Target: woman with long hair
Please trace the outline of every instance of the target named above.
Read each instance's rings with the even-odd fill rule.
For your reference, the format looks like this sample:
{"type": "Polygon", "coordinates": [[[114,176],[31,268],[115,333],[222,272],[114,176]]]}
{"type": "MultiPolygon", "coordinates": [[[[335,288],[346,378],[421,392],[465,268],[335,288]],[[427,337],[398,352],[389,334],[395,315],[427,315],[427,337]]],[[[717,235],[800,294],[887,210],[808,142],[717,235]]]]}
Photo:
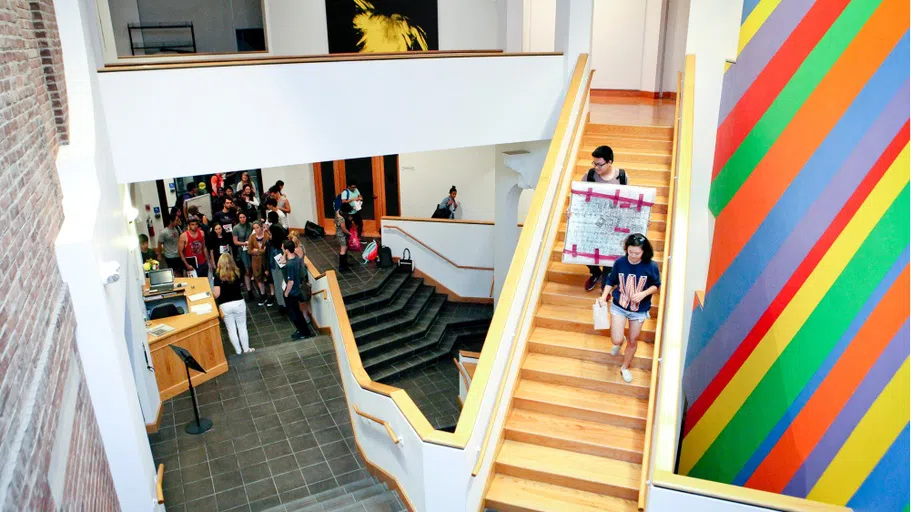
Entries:
{"type": "Polygon", "coordinates": [[[254,279],[260,293],[259,306],[271,306],[275,304],[274,291],[274,287],[271,281],[269,256],[268,255],[269,249],[270,233],[264,229],[261,222],[257,220],[253,222],[253,233],[249,240],[249,251],[251,259],[251,265],[254,279]]]}
{"type": "Polygon", "coordinates": [[[218,259],[216,270],[214,276],[214,285],[213,292],[224,319],[230,341],[237,355],[256,350],[249,347],[249,339],[246,318],[246,306],[242,293],[242,284],[241,273],[234,261],[233,256],[229,253],[224,253],[218,259]]]}
{"type": "Polygon", "coordinates": [[[661,284],[660,271],[656,263],[652,261],[654,251],[648,239],[642,234],[636,233],[627,237],[624,242],[625,255],[616,260],[610,273],[603,276],[603,293],[597,301],[604,306],[608,295],[612,295],[611,314],[611,339],[613,346],[611,352],[612,357],[618,355],[624,340],[624,332],[628,320],[629,326],[628,344],[624,353],[621,368],[621,376],[625,382],[630,383],[633,379],[629,366],[635,354],[642,325],[649,317],[649,310],[651,306],[651,296],[659,291],[661,284]]]}

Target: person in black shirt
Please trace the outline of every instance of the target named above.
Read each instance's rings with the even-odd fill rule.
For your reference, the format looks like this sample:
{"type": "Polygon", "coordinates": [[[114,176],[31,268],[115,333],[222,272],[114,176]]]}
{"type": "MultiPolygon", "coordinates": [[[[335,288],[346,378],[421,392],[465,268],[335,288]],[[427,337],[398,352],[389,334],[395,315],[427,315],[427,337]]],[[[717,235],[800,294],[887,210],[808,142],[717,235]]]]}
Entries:
{"type": "Polygon", "coordinates": [[[222,210],[214,214],[214,220],[216,224],[222,225],[223,229],[226,233],[231,234],[233,227],[237,222],[237,213],[232,199],[226,197],[224,201],[222,210]]]}
{"type": "Polygon", "coordinates": [[[214,277],[214,284],[213,293],[223,315],[230,341],[237,355],[256,350],[249,347],[249,339],[246,322],[246,305],[243,299],[241,286],[242,282],[240,271],[237,267],[231,254],[227,253],[220,255],[214,277]]]}
{"type": "Polygon", "coordinates": [[[292,322],[298,330],[290,336],[292,340],[304,339],[309,329],[300,308],[300,302],[304,300],[305,288],[301,284],[303,279],[307,279],[307,275],[303,268],[301,259],[296,256],[294,241],[286,240],[283,244],[283,251],[285,260],[283,293],[288,312],[292,322]]]}
{"type": "Polygon", "coordinates": [[[221,255],[226,254],[233,256],[233,239],[230,235],[226,234],[220,224],[214,224],[212,230],[205,235],[206,246],[207,250],[209,267],[214,269],[216,262],[220,260],[221,255]]]}
{"type": "MultiPolygon", "coordinates": [[[[288,236],[288,231],[279,224],[278,212],[270,211],[267,217],[270,224],[268,229],[270,234],[270,242],[269,263],[274,287],[276,291],[281,289],[281,285],[284,277],[282,266],[275,260],[276,256],[281,256],[283,249],[282,245],[288,236]]],[[[286,306],[283,294],[275,293],[276,299],[279,306],[279,311],[284,312],[286,306]]]]}

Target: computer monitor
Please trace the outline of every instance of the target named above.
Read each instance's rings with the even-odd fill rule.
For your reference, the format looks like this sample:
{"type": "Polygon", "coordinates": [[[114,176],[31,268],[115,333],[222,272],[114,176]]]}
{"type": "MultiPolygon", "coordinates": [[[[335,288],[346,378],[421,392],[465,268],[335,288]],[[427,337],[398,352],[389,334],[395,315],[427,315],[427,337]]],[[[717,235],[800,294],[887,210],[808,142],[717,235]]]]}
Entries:
{"type": "Polygon", "coordinates": [[[149,272],[149,276],[150,288],[156,288],[164,286],[173,285],[174,281],[173,269],[163,269],[149,272]]]}

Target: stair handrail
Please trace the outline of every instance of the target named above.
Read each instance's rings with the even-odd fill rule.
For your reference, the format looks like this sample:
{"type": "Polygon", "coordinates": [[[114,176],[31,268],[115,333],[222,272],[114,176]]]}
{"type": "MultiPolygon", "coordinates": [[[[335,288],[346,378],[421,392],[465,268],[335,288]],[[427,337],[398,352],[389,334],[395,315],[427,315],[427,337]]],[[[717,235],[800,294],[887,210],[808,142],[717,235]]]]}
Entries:
{"type": "Polygon", "coordinates": [[[374,422],[384,427],[387,433],[395,445],[396,444],[400,444],[401,440],[395,433],[388,422],[378,417],[364,412],[360,410],[356,404],[353,404],[352,407],[355,413],[360,416],[364,418],[374,422]]]}
{"type": "Polygon", "coordinates": [[[468,270],[493,271],[494,269],[490,267],[467,266],[458,264],[434,249],[413,235],[398,226],[383,225],[381,229],[384,230],[388,229],[392,230],[396,230],[415,241],[426,249],[456,268],[468,270]]]}
{"type": "MultiPolygon", "coordinates": [[[[538,212],[544,205],[544,192],[550,188],[550,183],[554,181],[556,189],[546,217],[543,221],[544,232],[535,256],[530,282],[536,282],[536,277],[548,266],[553,240],[559,227],[552,224],[556,215],[561,216],[572,178],[566,174],[575,164],[573,142],[583,122],[583,116],[580,111],[573,126],[568,126],[568,121],[579,95],[584,97],[581,102],[583,110],[589,93],[594,70],[584,75],[589,55],[581,54],[577,63],[561,116],[561,120],[545,159],[534,200],[528,214],[526,224],[521,235],[531,234],[542,221],[538,212]],[[564,140],[568,135],[569,140],[559,172],[554,172],[564,140]],[[548,187],[542,187],[546,178],[548,187]]],[[[471,473],[474,478],[480,474],[493,431],[493,418],[500,409],[502,402],[509,370],[512,366],[519,346],[524,346],[528,332],[521,329],[529,315],[535,312],[540,294],[540,289],[526,293],[521,312],[516,323],[518,329],[513,335],[514,339],[505,365],[506,371],[500,376],[491,420],[486,426],[483,440],[471,473]]],[[[526,257],[528,253],[519,249],[523,245],[521,239],[499,299],[506,304],[511,303],[515,293],[521,266],[516,264],[517,258],[526,257]]],[[[475,375],[479,373],[485,353],[483,349],[475,375]]],[[[492,322],[488,338],[494,331],[492,322]]],[[[506,334],[504,329],[499,336],[506,334]]]]}
{"type": "MultiPolygon", "coordinates": [[[[665,315],[665,309],[668,294],[663,291],[661,294],[656,323],[648,402],[646,418],[644,447],[637,504],[639,510],[645,510],[646,503],[650,468],[651,444],[655,411],[656,397],[661,361],[662,342],[664,337],[663,330],[665,315]]],[[[671,277],[668,273],[672,256],[671,252],[673,237],[673,230],[675,215],[675,203],[677,195],[678,142],[679,128],[681,121],[681,101],[686,94],[681,88],[683,84],[683,73],[678,71],[675,106],[669,192],[668,199],[668,211],[664,234],[665,248],[661,271],[662,279],[666,282],[670,281],[671,277]]],[[[688,97],[689,104],[692,105],[692,97],[688,97]]],[[[692,134],[688,131],[688,135],[691,141],[692,134]]]]}

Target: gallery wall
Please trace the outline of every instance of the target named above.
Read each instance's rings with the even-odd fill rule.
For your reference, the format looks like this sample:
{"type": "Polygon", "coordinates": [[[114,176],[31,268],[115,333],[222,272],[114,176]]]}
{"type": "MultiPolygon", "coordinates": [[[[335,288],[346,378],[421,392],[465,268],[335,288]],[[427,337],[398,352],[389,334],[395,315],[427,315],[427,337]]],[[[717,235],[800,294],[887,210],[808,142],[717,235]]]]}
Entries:
{"type": "Polygon", "coordinates": [[[909,5],[907,1],[831,2],[784,0],[772,9],[744,0],[737,61],[725,73],[708,205],[715,218],[715,235],[712,243],[705,300],[693,313],[684,374],[684,390],[688,404],[679,467],[681,474],[870,511],[903,510],[909,502],[909,5]]]}

